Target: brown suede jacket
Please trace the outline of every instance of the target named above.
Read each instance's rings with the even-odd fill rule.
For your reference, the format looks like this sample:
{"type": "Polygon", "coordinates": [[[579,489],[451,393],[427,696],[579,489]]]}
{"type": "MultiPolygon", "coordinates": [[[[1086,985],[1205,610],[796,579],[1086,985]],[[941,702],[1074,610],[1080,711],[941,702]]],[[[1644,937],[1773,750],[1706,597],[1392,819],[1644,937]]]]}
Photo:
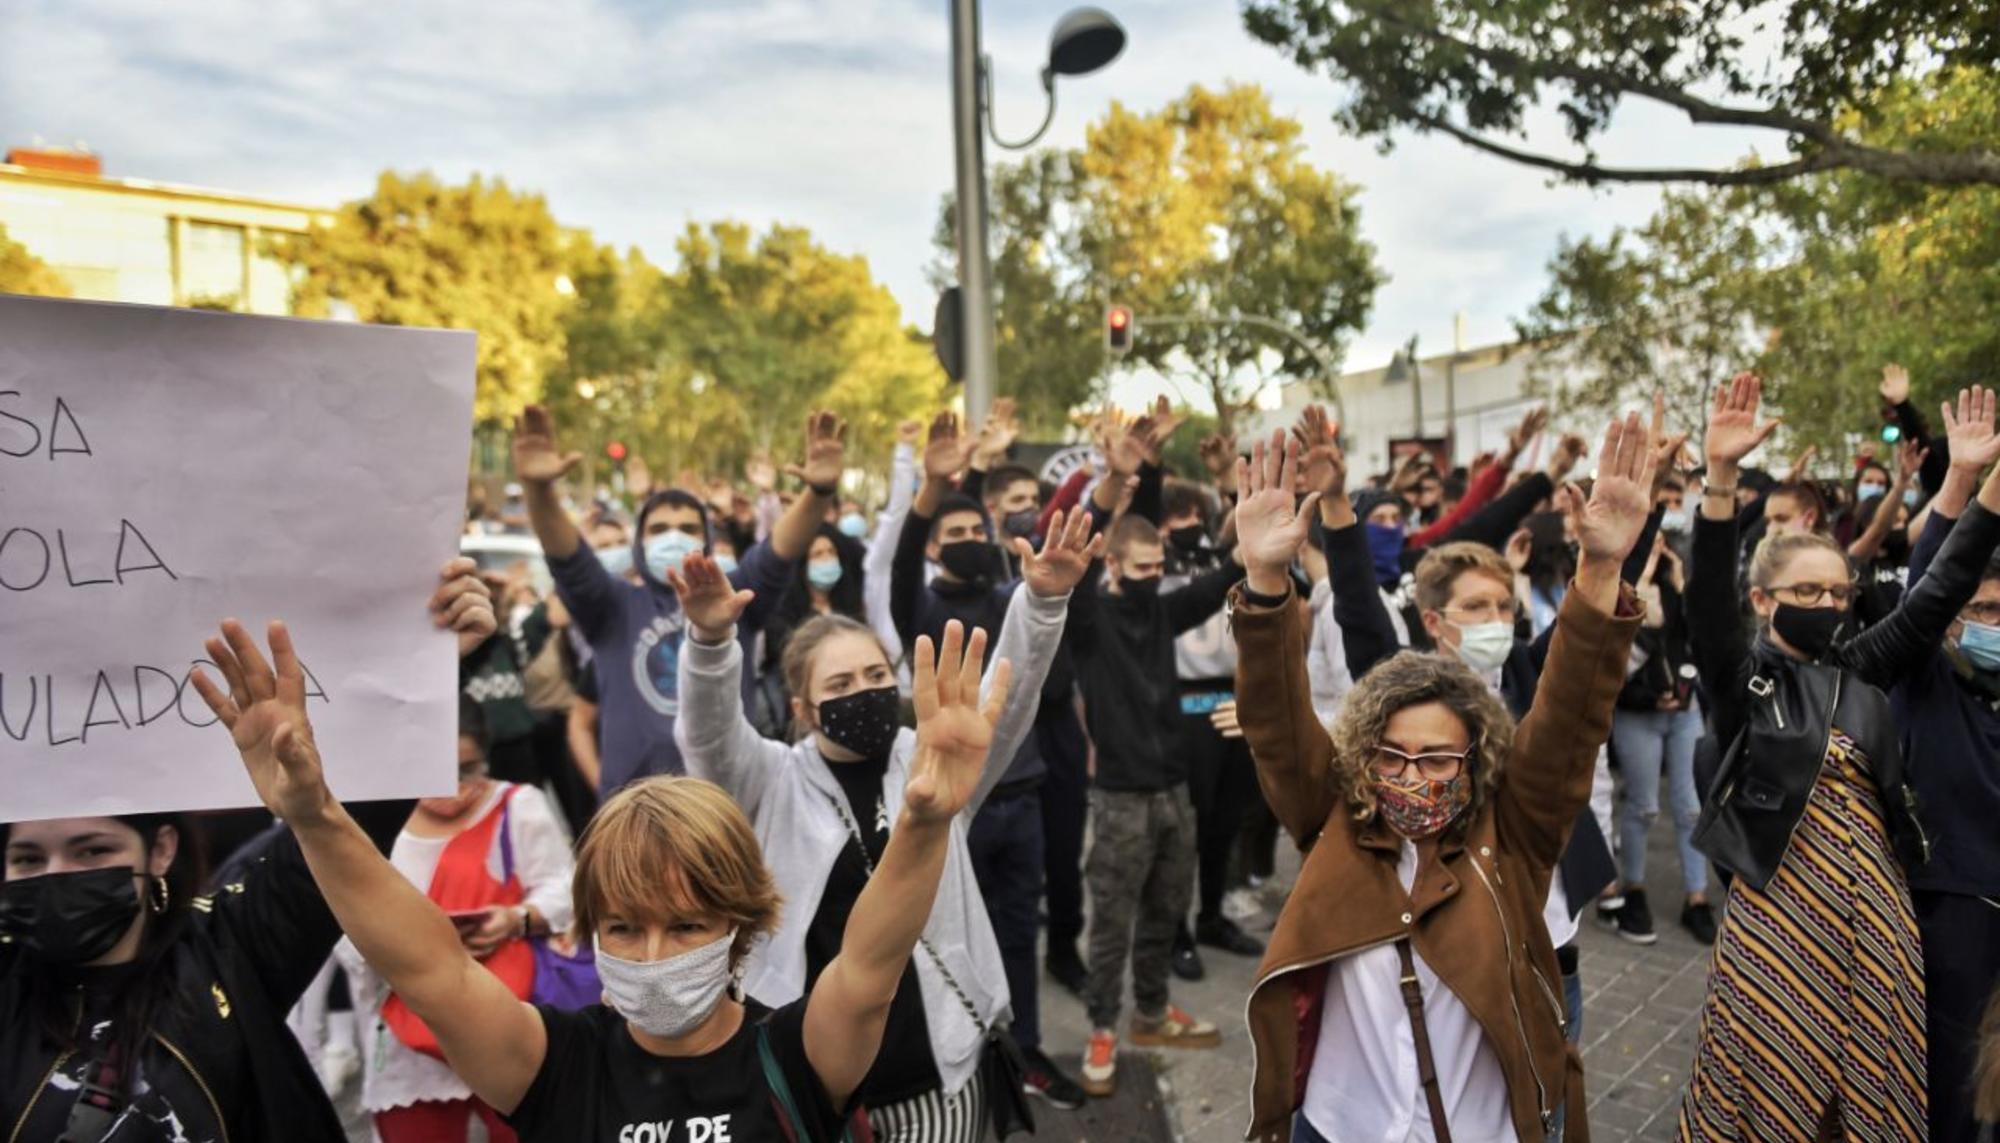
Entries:
{"type": "Polygon", "coordinates": [[[1616,616],[1605,615],[1571,591],[1563,606],[1531,711],[1519,724],[1505,770],[1492,796],[1465,827],[1449,830],[1407,894],[1396,873],[1402,840],[1378,820],[1359,822],[1329,780],[1332,740],[1313,712],[1306,662],[1306,627],[1292,599],[1275,608],[1251,605],[1240,586],[1233,595],[1233,623],[1239,649],[1238,715],[1269,805],[1306,854],[1300,877],[1272,935],[1246,1010],[1255,1059],[1249,1139],[1284,1143],[1314,1062],[1328,971],[1342,957],[1409,937],[1415,949],[1473,1015],[1502,1065],[1517,1137],[1524,1141],[1544,1139],[1558,1107],[1567,1106],[1566,1139],[1588,1143],[1580,1057],[1566,1044],[1557,960],[1542,915],[1549,882],[1573,823],[1589,799],[1596,756],[1606,738],[1643,608],[1624,586],[1616,616]]]}

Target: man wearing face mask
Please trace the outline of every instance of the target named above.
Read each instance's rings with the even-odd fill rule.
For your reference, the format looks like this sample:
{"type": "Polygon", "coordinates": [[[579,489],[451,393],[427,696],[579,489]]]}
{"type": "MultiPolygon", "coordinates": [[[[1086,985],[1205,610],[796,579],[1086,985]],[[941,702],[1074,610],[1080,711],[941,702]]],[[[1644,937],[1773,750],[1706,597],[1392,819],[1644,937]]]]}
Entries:
{"type": "MultiPolygon", "coordinates": [[[[672,729],[679,712],[678,661],[686,624],[665,577],[692,553],[711,551],[711,542],[720,540],[701,497],[673,488],[651,495],[637,515],[632,553],[638,584],[617,577],[583,540],[560,500],[556,486],[582,461],[579,454],[560,451],[547,409],[531,405],[517,423],[513,445],[515,471],[525,488],[530,516],[562,599],[592,651],[600,690],[601,800],[634,778],[683,770],[672,729]]],[[[772,530],[769,539],[744,552],[731,580],[758,592],[759,602],[743,637],[751,640],[780,598],[797,562],[804,558],[829,505],[836,503],[845,455],[845,425],[831,413],[815,413],[806,422],[804,463],[789,470],[805,486],[772,530]]],[[[746,695],[755,682],[745,673],[746,695]]]]}
{"type": "MultiPolygon", "coordinates": [[[[1993,827],[2000,818],[2000,629],[2000,559],[1988,559],[1975,592],[1947,630],[1944,645],[1890,691],[1891,708],[1922,815],[1935,840],[1930,862],[1909,874],[1909,885],[1924,948],[1929,1079],[1929,1138],[1956,1142],[1976,1138],[1969,1083],[1978,1046],[1978,1013],[2000,983],[2000,832],[1993,827]]],[[[1910,561],[1909,583],[1921,583],[1967,508],[1984,466],[2000,458],[2000,434],[1978,440],[1964,430],[1950,438],[1951,464],[1910,561]]]]}

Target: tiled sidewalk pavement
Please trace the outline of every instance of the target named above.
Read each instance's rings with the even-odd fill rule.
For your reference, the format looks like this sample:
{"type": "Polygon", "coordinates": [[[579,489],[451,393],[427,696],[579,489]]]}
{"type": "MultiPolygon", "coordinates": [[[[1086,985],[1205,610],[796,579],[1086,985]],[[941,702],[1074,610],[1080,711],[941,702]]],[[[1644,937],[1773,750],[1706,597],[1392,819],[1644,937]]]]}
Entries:
{"type": "MultiPolygon", "coordinates": [[[[1642,949],[1598,927],[1591,909],[1583,917],[1581,972],[1585,987],[1585,1059],[1592,1137],[1599,1143],[1635,1143],[1672,1139],[1681,1094],[1689,1075],[1708,962],[1707,951],[1678,926],[1680,866],[1668,820],[1655,824],[1647,866],[1659,943],[1642,949]]],[[[1174,1001],[1222,1028],[1224,1043],[1218,1051],[1129,1054],[1126,1060],[1153,1059],[1178,1138],[1188,1143],[1235,1143],[1248,1124],[1248,1088],[1252,1065],[1243,1009],[1256,969],[1255,961],[1203,949],[1209,976],[1197,984],[1174,981],[1174,1001]]],[[[1082,1005],[1045,976],[1042,1004],[1045,1042],[1051,1053],[1070,1066],[1088,1031],[1082,1005]]],[[[1104,1143],[1142,1137],[1077,1131],[1060,1115],[1037,1136],[1104,1143]]],[[[1296,874],[1297,858],[1281,843],[1280,878],[1288,883],[1296,874]]],[[[1121,1083],[1149,1082],[1122,1063],[1121,1083]]],[[[1270,921],[1252,929],[1262,935],[1270,921]]]]}

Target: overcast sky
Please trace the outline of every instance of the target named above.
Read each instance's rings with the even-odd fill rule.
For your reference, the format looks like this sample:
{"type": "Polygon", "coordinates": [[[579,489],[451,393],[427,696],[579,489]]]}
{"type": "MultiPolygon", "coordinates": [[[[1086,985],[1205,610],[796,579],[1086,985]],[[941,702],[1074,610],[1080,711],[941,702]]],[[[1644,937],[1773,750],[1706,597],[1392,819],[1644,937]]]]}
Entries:
{"type": "MultiPolygon", "coordinates": [[[[546,194],[558,218],[665,263],[684,224],[725,217],[806,225],[830,248],[864,254],[916,324],[928,325],[933,298],[924,274],[937,207],[952,178],[947,0],[418,0],[401,4],[332,0],[7,0],[0,4],[0,144],[85,142],[103,155],[109,174],[192,183],[327,205],[366,194],[380,169],[431,170],[453,181],[479,171],[546,194]]],[[[1073,146],[1111,100],[1150,110],[1198,83],[1257,82],[1305,126],[1312,160],[1361,185],[1362,225],[1390,279],[1347,357],[1348,368],[1376,366],[1414,332],[1427,352],[1448,349],[1454,311],[1466,314],[1469,345],[1501,340],[1545,282],[1544,266],[1560,235],[1600,234],[1650,214],[1657,191],[1556,188],[1537,173],[1470,152],[1448,140],[1405,139],[1390,156],[1336,131],[1328,117],[1339,95],[1331,80],[1307,74],[1244,33],[1235,0],[1108,0],[1131,34],[1126,54],[1103,73],[1065,82],[1050,145],[1073,146]]],[[[1025,135],[1043,111],[1036,80],[1050,27],[1070,0],[1010,0],[986,5],[987,48],[997,59],[997,110],[1003,134],[1025,135]]],[[[1623,162],[1726,161],[1777,138],[1694,129],[1671,113],[1625,112],[1602,154],[1623,162]]],[[[1535,143],[1560,147],[1555,131],[1535,143]]]]}

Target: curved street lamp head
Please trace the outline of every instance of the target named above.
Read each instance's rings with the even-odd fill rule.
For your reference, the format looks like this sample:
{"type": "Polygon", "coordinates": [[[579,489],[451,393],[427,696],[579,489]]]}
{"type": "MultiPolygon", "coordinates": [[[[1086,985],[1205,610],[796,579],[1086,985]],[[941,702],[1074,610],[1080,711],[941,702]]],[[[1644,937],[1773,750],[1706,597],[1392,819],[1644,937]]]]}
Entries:
{"type": "Polygon", "coordinates": [[[1124,28],[1110,13],[1096,7],[1083,7],[1072,10],[1061,17],[1052,32],[1046,74],[1051,75],[1080,76],[1096,71],[1109,64],[1121,54],[1127,39],[1124,28]]]}

